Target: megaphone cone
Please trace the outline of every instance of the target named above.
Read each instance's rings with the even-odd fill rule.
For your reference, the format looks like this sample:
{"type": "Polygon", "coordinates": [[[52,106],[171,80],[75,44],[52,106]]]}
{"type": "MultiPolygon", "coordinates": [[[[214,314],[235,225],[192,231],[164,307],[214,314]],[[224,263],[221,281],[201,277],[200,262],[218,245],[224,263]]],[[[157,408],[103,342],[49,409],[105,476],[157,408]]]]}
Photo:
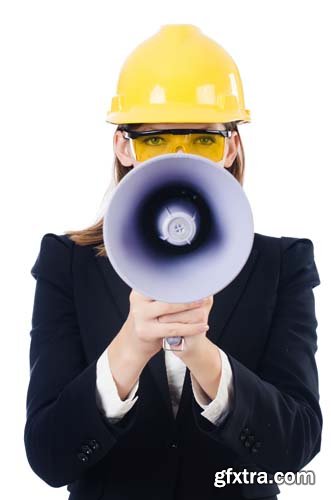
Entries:
{"type": "Polygon", "coordinates": [[[104,215],[103,234],[106,253],[112,265],[118,274],[130,287],[147,296],[156,300],[173,303],[188,303],[216,293],[226,287],[239,273],[248,259],[253,243],[254,233],[252,212],[247,198],[240,184],[226,169],[207,159],[197,155],[182,153],[171,153],[155,157],[142,163],[130,171],[120,182],[113,192],[104,215]]]}

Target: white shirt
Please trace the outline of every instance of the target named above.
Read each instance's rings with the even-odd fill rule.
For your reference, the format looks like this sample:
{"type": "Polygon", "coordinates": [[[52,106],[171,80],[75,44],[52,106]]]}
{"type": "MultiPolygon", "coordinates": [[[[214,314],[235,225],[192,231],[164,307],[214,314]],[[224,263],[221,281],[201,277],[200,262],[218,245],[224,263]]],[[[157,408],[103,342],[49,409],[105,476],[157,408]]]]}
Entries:
{"type": "MultiPolygon", "coordinates": [[[[96,395],[98,407],[103,411],[105,416],[113,423],[119,421],[133,406],[138,399],[135,395],[139,386],[139,378],[125,400],[120,399],[115,382],[113,378],[107,352],[107,347],[97,361],[96,395]]],[[[195,399],[203,410],[201,414],[211,422],[217,425],[225,418],[229,411],[232,399],[233,387],[232,370],[227,355],[218,347],[221,358],[222,372],[216,398],[212,401],[200,386],[192,374],[190,374],[191,378],[192,389],[195,399]]],[[[184,362],[171,351],[165,350],[165,361],[170,394],[174,417],[176,416],[178,409],[186,371],[186,366],[184,362]]]]}

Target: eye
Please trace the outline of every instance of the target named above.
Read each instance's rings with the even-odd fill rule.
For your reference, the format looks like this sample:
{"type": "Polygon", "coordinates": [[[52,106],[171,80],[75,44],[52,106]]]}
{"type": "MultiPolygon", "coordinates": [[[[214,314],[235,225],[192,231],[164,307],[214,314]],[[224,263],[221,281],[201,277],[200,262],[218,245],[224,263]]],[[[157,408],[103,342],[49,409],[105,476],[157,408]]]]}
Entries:
{"type": "Polygon", "coordinates": [[[161,145],[164,141],[164,139],[162,137],[158,136],[152,136],[143,140],[144,144],[156,146],[161,145]]]}
{"type": "Polygon", "coordinates": [[[209,135],[204,135],[206,136],[200,136],[196,138],[195,143],[199,143],[203,145],[209,145],[215,143],[215,138],[209,135]]]}

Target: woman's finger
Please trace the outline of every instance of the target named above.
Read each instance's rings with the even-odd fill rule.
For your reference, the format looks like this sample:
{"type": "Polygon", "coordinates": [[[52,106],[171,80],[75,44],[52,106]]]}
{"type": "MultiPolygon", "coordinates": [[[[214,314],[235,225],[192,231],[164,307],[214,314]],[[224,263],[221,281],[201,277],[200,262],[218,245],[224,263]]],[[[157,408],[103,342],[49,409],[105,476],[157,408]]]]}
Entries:
{"type": "Polygon", "coordinates": [[[169,337],[173,337],[182,336],[182,337],[196,335],[206,332],[209,328],[208,324],[204,323],[194,324],[174,323],[170,324],[164,323],[158,323],[158,326],[155,331],[159,338],[169,337]]]}
{"type": "Polygon", "coordinates": [[[155,300],[144,295],[137,291],[133,289],[132,289],[129,296],[130,303],[148,303],[155,302],[155,300]]]}
{"type": "Polygon", "coordinates": [[[203,300],[201,301],[197,301],[189,303],[168,303],[157,301],[148,305],[148,311],[150,319],[155,318],[169,314],[173,314],[201,307],[204,302],[203,300]]]}
{"type": "Polygon", "coordinates": [[[186,323],[190,324],[197,323],[207,323],[208,319],[208,309],[200,307],[192,310],[185,311],[177,313],[172,314],[168,314],[158,317],[158,321],[161,323],[186,323]]]}

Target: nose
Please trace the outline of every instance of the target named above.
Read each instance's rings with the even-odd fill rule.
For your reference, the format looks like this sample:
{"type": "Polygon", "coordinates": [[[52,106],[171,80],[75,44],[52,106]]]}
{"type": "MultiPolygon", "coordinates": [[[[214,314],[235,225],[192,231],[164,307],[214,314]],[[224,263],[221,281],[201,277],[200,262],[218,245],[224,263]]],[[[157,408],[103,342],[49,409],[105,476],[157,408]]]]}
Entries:
{"type": "Polygon", "coordinates": [[[183,152],[184,153],[185,152],[182,146],[178,146],[175,151],[176,153],[179,152],[183,152]]]}

